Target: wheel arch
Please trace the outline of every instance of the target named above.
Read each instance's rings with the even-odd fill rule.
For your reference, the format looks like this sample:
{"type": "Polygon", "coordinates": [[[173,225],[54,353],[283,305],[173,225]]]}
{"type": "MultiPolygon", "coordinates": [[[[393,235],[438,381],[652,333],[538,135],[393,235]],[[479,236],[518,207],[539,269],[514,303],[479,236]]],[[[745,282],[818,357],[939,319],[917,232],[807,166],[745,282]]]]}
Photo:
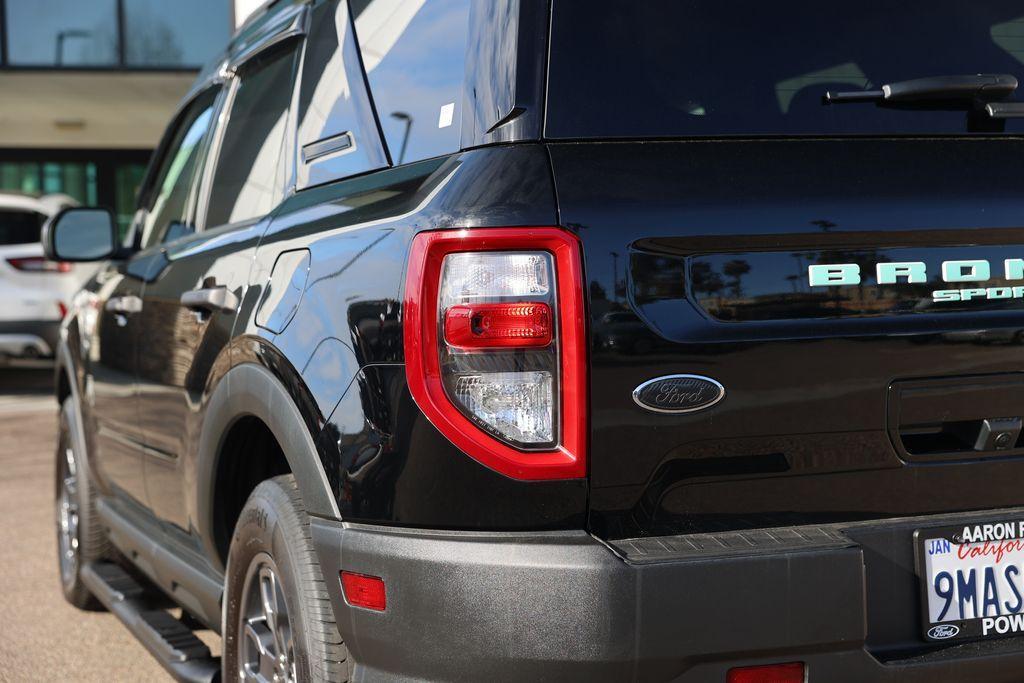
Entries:
{"type": "Polygon", "coordinates": [[[267,428],[280,447],[290,471],[294,476],[308,513],[315,516],[339,519],[340,513],[315,444],[315,438],[282,380],[264,366],[254,363],[245,363],[232,368],[221,379],[209,397],[197,452],[197,515],[196,522],[205,553],[219,571],[224,571],[223,560],[216,539],[216,497],[221,486],[217,479],[223,457],[243,457],[238,454],[228,453],[225,447],[229,433],[242,419],[255,418],[267,428]]]}

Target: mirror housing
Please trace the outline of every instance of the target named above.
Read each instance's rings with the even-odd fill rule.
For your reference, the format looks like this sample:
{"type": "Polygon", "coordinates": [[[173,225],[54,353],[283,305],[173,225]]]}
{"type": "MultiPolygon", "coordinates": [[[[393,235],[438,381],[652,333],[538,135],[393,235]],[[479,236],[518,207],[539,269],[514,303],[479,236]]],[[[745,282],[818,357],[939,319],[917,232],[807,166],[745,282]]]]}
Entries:
{"type": "Polygon", "coordinates": [[[64,209],[44,223],[42,234],[42,243],[46,257],[51,260],[70,262],[91,262],[107,260],[119,252],[116,225],[112,211],[100,208],[70,207],[64,209]]]}

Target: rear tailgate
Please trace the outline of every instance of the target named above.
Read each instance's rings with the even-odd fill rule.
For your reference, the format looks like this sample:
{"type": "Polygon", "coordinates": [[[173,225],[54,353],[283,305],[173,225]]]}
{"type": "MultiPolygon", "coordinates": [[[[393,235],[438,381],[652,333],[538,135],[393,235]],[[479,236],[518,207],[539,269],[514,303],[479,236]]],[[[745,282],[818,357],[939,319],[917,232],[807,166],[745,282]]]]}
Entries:
{"type": "MultiPolygon", "coordinates": [[[[578,230],[583,242],[592,332],[590,481],[592,529],[606,538],[822,523],[1017,506],[1023,502],[1024,449],[1013,421],[988,424],[1012,433],[999,444],[984,419],[1024,417],[1024,289],[1024,277],[1003,262],[1024,257],[1024,140],[1005,138],[739,140],[729,141],[560,143],[550,147],[562,223],[578,230]],[[703,410],[685,413],[652,412],[635,403],[631,393],[644,381],[672,374],[701,375],[722,383],[726,398],[703,410]],[[808,266],[857,264],[859,284],[812,286],[808,266]],[[923,263],[927,281],[878,284],[878,263],[923,263]],[[985,281],[943,282],[942,262],[985,262],[991,269],[985,281]],[[976,290],[967,301],[936,301],[935,291],[976,290]]],[[[957,265],[959,277],[981,278],[982,265],[957,265]]]]}

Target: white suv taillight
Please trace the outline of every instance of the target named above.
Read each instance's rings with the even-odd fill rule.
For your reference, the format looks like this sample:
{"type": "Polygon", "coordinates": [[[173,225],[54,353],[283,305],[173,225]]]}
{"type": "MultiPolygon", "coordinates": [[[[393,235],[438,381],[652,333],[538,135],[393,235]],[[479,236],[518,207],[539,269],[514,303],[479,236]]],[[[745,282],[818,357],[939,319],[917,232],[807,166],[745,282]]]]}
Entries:
{"type": "Polygon", "coordinates": [[[406,287],[404,331],[407,375],[411,393],[422,411],[441,432],[470,456],[505,475],[525,480],[585,477],[586,352],[583,328],[582,274],[578,242],[570,233],[556,228],[491,228],[420,233],[414,240],[406,287]]]}
{"type": "Polygon", "coordinates": [[[24,257],[8,258],[7,263],[16,270],[27,272],[68,273],[72,271],[72,264],[67,262],[55,261],[50,261],[43,257],[36,257],[24,257]]]}

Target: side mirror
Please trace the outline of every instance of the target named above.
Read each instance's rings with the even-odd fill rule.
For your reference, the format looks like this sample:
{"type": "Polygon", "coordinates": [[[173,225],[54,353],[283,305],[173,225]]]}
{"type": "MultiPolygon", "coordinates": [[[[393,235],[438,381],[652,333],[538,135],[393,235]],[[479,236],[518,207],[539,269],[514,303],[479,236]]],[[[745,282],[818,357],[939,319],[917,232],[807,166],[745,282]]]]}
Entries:
{"type": "Polygon", "coordinates": [[[46,222],[43,228],[42,242],[47,259],[58,261],[81,262],[106,260],[114,255],[118,250],[115,221],[111,212],[107,209],[71,207],[63,210],[46,222]]]}

